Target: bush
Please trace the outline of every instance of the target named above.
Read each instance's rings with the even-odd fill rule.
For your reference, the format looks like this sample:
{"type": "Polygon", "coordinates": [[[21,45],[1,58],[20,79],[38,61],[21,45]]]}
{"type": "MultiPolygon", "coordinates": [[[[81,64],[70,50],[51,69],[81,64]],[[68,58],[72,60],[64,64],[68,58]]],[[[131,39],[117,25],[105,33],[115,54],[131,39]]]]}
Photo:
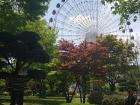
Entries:
{"type": "Polygon", "coordinates": [[[125,82],[120,82],[119,85],[119,90],[122,91],[128,91],[126,90],[130,89],[134,91],[138,91],[137,90],[136,82],[134,81],[127,81],[125,82]]]}
{"type": "Polygon", "coordinates": [[[28,72],[28,76],[33,79],[40,80],[47,78],[46,77],[46,72],[43,70],[29,70],[28,72]]]}
{"type": "Polygon", "coordinates": [[[29,96],[32,95],[32,90],[26,89],[25,91],[24,89],[24,94],[25,96],[29,96]]]}
{"type": "Polygon", "coordinates": [[[108,95],[104,96],[104,99],[102,101],[102,105],[124,105],[124,97],[121,95],[108,95]]]}
{"type": "Polygon", "coordinates": [[[0,105],[5,105],[1,103],[0,103],[0,105]]]}
{"type": "Polygon", "coordinates": [[[101,104],[102,102],[103,97],[102,92],[94,91],[96,92],[91,93],[88,97],[88,102],[91,104],[101,104]]]}

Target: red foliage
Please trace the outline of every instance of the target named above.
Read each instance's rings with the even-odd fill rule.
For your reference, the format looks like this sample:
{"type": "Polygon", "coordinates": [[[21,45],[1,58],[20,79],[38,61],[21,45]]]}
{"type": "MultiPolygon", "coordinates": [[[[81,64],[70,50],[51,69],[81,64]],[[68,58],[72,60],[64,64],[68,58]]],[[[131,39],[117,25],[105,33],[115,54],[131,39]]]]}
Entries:
{"type": "Polygon", "coordinates": [[[99,44],[91,42],[82,42],[81,44],[77,45],[76,45],[73,43],[63,40],[59,42],[58,50],[59,52],[58,57],[60,61],[60,69],[67,70],[69,70],[74,73],[83,74],[88,73],[92,73],[99,76],[107,74],[106,73],[106,68],[104,64],[104,60],[107,56],[108,58],[108,50],[107,48],[102,46],[99,44]]]}

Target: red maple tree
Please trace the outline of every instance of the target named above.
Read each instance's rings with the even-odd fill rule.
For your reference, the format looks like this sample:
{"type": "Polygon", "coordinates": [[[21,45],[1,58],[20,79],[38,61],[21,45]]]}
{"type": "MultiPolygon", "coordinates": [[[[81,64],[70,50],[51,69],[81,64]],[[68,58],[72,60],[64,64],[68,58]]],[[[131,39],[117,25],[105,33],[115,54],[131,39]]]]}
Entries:
{"type": "MultiPolygon", "coordinates": [[[[98,76],[102,77],[106,75],[107,70],[106,69],[105,62],[104,62],[105,60],[108,56],[108,49],[97,43],[91,42],[87,42],[85,41],[81,43],[78,45],[74,44],[73,42],[69,42],[65,40],[61,40],[60,42],[59,40],[58,53],[58,58],[60,63],[59,68],[62,70],[68,70],[73,73],[76,79],[76,84],[77,88],[79,85],[83,88],[82,92],[83,90],[83,97],[85,97],[86,93],[86,89],[85,89],[84,85],[85,85],[87,81],[86,81],[85,80],[86,76],[87,75],[89,74],[98,76]],[[79,81],[85,81],[85,82],[81,82],[79,81]]],[[[85,103],[85,99],[83,98],[83,103],[85,103]]]]}
{"type": "Polygon", "coordinates": [[[106,71],[104,63],[104,58],[105,60],[108,56],[108,49],[97,43],[91,42],[85,42],[85,41],[78,45],[75,45],[74,43],[66,41],[67,40],[61,40],[60,42],[59,40],[58,52],[59,50],[58,56],[60,63],[59,67],[64,70],[70,70],[71,72],[81,74],[81,75],[87,73],[87,72],[91,73],[95,75],[105,75],[106,71]]]}

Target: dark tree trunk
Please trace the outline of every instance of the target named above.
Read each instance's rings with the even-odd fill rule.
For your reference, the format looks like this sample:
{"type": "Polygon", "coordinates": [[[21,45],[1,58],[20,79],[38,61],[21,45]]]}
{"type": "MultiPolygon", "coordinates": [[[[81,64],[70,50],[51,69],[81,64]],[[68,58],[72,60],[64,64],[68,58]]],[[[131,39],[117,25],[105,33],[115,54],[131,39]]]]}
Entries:
{"type": "Polygon", "coordinates": [[[53,82],[50,80],[48,80],[49,84],[48,82],[50,89],[50,93],[53,97],[55,94],[54,89],[55,85],[54,87],[54,82],[53,82]]]}
{"type": "Polygon", "coordinates": [[[45,97],[46,95],[46,93],[44,85],[43,80],[40,80],[40,81],[39,94],[40,97],[45,97]]]}
{"type": "Polygon", "coordinates": [[[68,97],[66,99],[66,103],[71,103],[73,101],[70,99],[70,95],[68,93],[66,97],[68,97]]]}
{"type": "Polygon", "coordinates": [[[21,92],[17,91],[19,92],[15,91],[11,91],[10,94],[11,100],[10,101],[10,105],[23,105],[23,101],[24,91],[19,91],[21,92]]]}
{"type": "Polygon", "coordinates": [[[82,103],[84,104],[86,101],[86,87],[84,83],[82,86],[82,103]]]}
{"type": "Polygon", "coordinates": [[[8,81],[7,79],[8,83],[9,91],[11,99],[10,101],[10,105],[23,105],[23,101],[24,91],[25,84],[27,83],[27,80],[25,76],[11,75],[10,77],[9,75],[8,81]]]}
{"type": "Polygon", "coordinates": [[[80,102],[83,103],[82,98],[82,92],[80,88],[80,85],[78,85],[78,88],[80,96],[80,102]]]}
{"type": "Polygon", "coordinates": [[[116,89],[115,83],[113,82],[111,82],[109,83],[110,89],[113,93],[116,89]]]}
{"type": "Polygon", "coordinates": [[[73,94],[70,94],[68,88],[64,86],[64,83],[63,85],[63,93],[65,97],[66,101],[66,103],[71,103],[73,99],[73,97],[77,88],[78,84],[76,84],[76,85],[72,93],[73,94]]]}
{"type": "Polygon", "coordinates": [[[64,96],[66,100],[66,103],[71,103],[72,101],[70,98],[70,94],[69,94],[67,89],[65,88],[63,91],[64,96]]]}
{"type": "Polygon", "coordinates": [[[86,95],[84,91],[83,93],[83,103],[85,104],[86,99],[86,95]]]}
{"type": "Polygon", "coordinates": [[[83,75],[81,79],[82,79],[81,85],[82,89],[82,93],[83,91],[82,95],[83,93],[82,101],[84,105],[86,103],[86,99],[87,87],[88,83],[87,85],[88,77],[85,75],[83,75]]]}
{"type": "Polygon", "coordinates": [[[64,95],[65,95],[66,103],[71,103],[73,99],[73,97],[77,88],[77,83],[76,85],[72,93],[73,94],[70,94],[68,89],[63,89],[65,90],[64,95]]]}

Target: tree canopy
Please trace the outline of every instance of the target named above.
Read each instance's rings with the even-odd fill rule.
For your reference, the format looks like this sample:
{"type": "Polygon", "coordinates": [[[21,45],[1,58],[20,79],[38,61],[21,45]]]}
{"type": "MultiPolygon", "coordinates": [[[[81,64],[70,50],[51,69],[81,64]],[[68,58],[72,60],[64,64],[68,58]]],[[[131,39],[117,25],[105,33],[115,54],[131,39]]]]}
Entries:
{"type": "Polygon", "coordinates": [[[107,59],[105,60],[106,66],[108,71],[106,77],[107,75],[107,80],[110,84],[111,86],[115,84],[119,78],[120,75],[122,75],[130,69],[130,67],[133,63],[137,56],[137,54],[134,50],[132,44],[127,41],[125,41],[121,39],[117,39],[117,37],[113,35],[108,35],[106,36],[98,36],[97,38],[97,42],[104,46],[105,47],[107,47],[109,51],[109,55],[107,59]]]}
{"type": "Polygon", "coordinates": [[[27,21],[31,21],[36,19],[40,19],[43,15],[44,17],[46,10],[47,12],[49,0],[1,0],[0,3],[0,31],[16,32],[20,30],[21,27],[25,25],[27,21]]]}
{"type": "Polygon", "coordinates": [[[59,58],[61,65],[62,69],[69,70],[72,72],[78,73],[83,75],[84,74],[90,72],[94,74],[106,75],[105,74],[105,72],[103,60],[108,56],[107,53],[107,48],[102,46],[99,44],[91,42],[84,42],[79,45],[73,45],[75,44],[70,42],[63,40],[61,41],[60,41],[58,50],[59,52],[58,58],[59,58]]]}
{"type": "Polygon", "coordinates": [[[17,73],[22,70],[28,69],[29,65],[34,62],[44,63],[49,62],[49,56],[45,50],[43,50],[42,46],[39,44],[40,36],[37,34],[33,32],[28,32],[26,31],[21,33],[15,34],[11,34],[7,32],[0,32],[0,58],[1,62],[3,62],[7,64],[7,67],[11,67],[10,68],[12,71],[17,73]]]}
{"type": "Polygon", "coordinates": [[[127,20],[133,20],[135,22],[137,20],[137,16],[140,15],[140,1],[138,0],[102,0],[103,5],[104,4],[109,3],[113,6],[111,8],[113,12],[113,14],[117,14],[121,15],[121,23],[125,22],[127,20]]]}
{"type": "Polygon", "coordinates": [[[48,29],[48,25],[46,21],[42,19],[43,20],[39,19],[41,20],[38,20],[27,22],[27,24],[23,27],[22,28],[23,31],[31,31],[39,34],[40,35],[40,39],[39,43],[41,44],[45,51],[46,50],[49,54],[50,56],[54,56],[55,51],[55,47],[56,48],[54,44],[56,40],[56,36],[54,32],[54,30],[52,30],[48,29]]]}
{"type": "Polygon", "coordinates": [[[85,98],[87,93],[89,89],[89,85],[90,77],[92,78],[96,76],[101,78],[105,77],[106,73],[106,68],[104,64],[104,60],[108,55],[108,49],[99,44],[91,42],[83,42],[78,45],[75,45],[74,43],[66,41],[67,40],[62,40],[59,42],[58,51],[58,59],[60,63],[59,68],[61,70],[66,70],[70,72],[75,77],[76,85],[74,91],[77,87],[79,89],[80,95],[80,99],[81,103],[85,103],[85,98]]]}

